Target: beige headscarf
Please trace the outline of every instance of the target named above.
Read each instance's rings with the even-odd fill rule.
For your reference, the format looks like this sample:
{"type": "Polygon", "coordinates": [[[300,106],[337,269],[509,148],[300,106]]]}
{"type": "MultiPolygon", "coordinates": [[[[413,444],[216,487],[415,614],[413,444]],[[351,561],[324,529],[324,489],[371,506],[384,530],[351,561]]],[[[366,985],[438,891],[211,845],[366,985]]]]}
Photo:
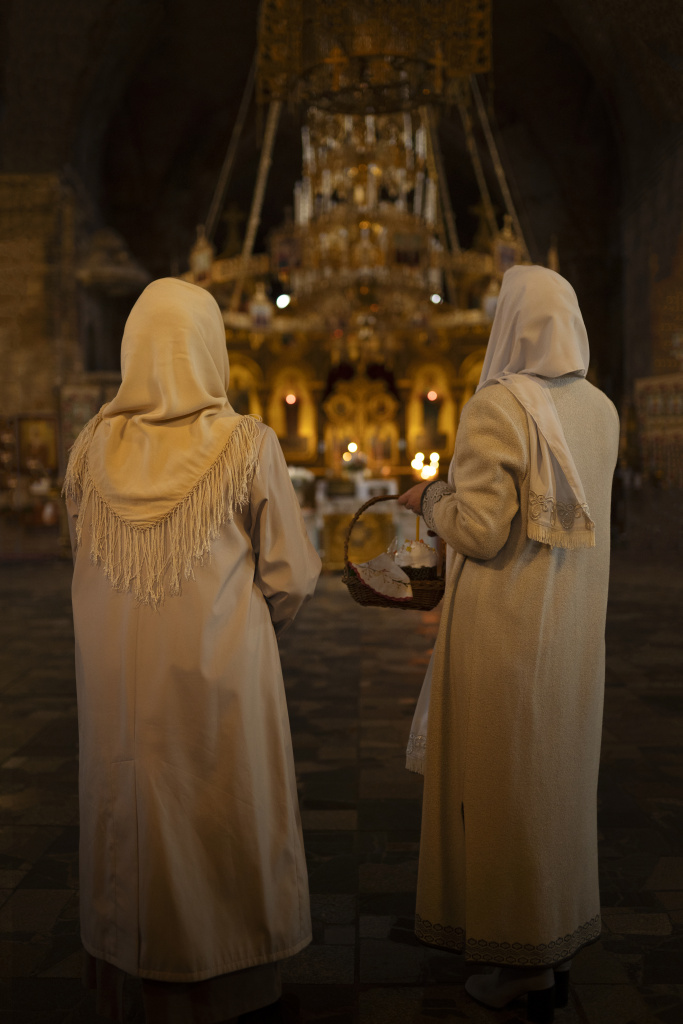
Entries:
{"type": "Polygon", "coordinates": [[[170,594],[180,594],[182,579],[192,578],[194,564],[205,558],[220,529],[245,504],[258,453],[258,428],[254,418],[237,415],[228,401],[229,365],[222,314],[214,298],[200,287],[172,278],[153,281],[138,299],[127,320],[121,348],[122,382],[117,394],[84,428],[72,448],[63,491],[80,505],[77,535],[80,540],[86,515],[91,518],[91,559],[102,567],[116,590],[132,590],[139,601],[157,606],[163,600],[165,575],[168,569],[170,594]]]}
{"type": "Polygon", "coordinates": [[[585,377],[589,361],[588,339],[575,292],[569,283],[554,271],[538,266],[511,267],[504,276],[478,389],[498,382],[508,388],[526,410],[530,437],[530,490],[527,533],[530,539],[562,548],[594,547],[595,542],[594,528],[583,487],[545,380],[570,374],[585,377]]]}

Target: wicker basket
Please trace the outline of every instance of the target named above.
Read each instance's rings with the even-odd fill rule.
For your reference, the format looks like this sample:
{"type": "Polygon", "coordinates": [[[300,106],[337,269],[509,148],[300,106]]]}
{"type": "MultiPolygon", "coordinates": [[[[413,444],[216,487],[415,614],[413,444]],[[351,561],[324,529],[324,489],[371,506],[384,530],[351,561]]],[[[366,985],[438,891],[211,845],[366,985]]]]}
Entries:
{"type": "Polygon", "coordinates": [[[344,571],[341,580],[348,588],[350,594],[357,603],[367,606],[414,610],[431,610],[440,602],[445,589],[445,577],[441,575],[429,578],[420,578],[421,570],[407,571],[410,577],[413,596],[410,600],[395,600],[376,593],[356,575],[349,562],[348,551],[352,530],[363,513],[370,507],[380,501],[395,500],[399,495],[375,496],[361,506],[352,519],[347,531],[344,548],[344,571]]]}
{"type": "Polygon", "coordinates": [[[418,580],[436,580],[438,575],[436,566],[432,567],[422,567],[400,566],[401,569],[407,574],[411,581],[418,580]]]}

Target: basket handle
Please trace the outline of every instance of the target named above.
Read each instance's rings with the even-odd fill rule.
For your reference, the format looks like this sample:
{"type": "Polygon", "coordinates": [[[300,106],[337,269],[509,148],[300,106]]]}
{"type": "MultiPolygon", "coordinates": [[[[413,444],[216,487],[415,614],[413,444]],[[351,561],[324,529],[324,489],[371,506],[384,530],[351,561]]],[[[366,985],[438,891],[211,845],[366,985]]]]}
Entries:
{"type": "Polygon", "coordinates": [[[396,500],[399,496],[397,493],[392,495],[381,495],[372,497],[357,510],[352,519],[347,530],[344,545],[344,558],[345,568],[348,569],[349,564],[348,553],[348,549],[352,531],[356,523],[364,512],[370,507],[378,502],[396,500]]]}

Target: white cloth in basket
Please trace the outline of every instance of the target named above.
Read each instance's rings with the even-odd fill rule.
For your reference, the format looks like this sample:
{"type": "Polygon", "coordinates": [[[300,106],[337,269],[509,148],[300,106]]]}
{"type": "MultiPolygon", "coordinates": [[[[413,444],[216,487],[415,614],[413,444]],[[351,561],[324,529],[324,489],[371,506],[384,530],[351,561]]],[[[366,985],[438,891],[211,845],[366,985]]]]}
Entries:
{"type": "Polygon", "coordinates": [[[359,578],[363,582],[376,593],[396,601],[407,601],[413,597],[412,587],[408,576],[395,562],[391,555],[385,552],[369,561],[358,564],[351,562],[350,566],[359,578]]]}

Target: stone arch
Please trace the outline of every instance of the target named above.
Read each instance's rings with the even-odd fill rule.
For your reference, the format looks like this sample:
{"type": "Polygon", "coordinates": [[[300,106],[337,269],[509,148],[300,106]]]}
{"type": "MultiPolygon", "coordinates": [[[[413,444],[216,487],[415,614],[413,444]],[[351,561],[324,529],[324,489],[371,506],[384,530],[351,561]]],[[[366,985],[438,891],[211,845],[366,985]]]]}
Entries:
{"type": "Polygon", "coordinates": [[[282,367],[274,374],[266,411],[266,421],[277,434],[286,458],[292,463],[311,462],[316,459],[318,439],[317,407],[312,395],[310,371],[300,365],[290,364],[282,367]],[[293,395],[296,400],[291,406],[286,401],[287,395],[293,395]]]}
{"type": "Polygon", "coordinates": [[[421,451],[427,456],[434,450],[443,458],[451,456],[455,439],[457,403],[453,383],[453,370],[446,360],[420,364],[411,372],[412,385],[406,406],[406,440],[408,453],[411,458],[417,451],[421,451]],[[433,401],[428,397],[433,392],[437,396],[433,401]]]}
{"type": "Polygon", "coordinates": [[[239,354],[230,356],[230,383],[228,391],[229,400],[238,413],[254,415],[263,417],[263,410],[260,395],[260,391],[263,385],[263,374],[261,369],[255,361],[246,356],[239,354]]]}

